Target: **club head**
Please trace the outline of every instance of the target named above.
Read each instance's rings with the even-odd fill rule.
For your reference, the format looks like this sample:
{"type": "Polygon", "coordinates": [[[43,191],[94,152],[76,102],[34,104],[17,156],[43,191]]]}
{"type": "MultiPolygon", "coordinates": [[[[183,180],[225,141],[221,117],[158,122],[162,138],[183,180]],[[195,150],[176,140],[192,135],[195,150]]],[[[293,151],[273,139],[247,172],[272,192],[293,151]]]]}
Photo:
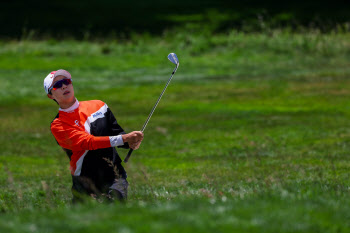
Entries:
{"type": "Polygon", "coordinates": [[[168,55],[168,59],[177,66],[179,65],[179,61],[176,54],[175,53],[171,53],[168,55]]]}

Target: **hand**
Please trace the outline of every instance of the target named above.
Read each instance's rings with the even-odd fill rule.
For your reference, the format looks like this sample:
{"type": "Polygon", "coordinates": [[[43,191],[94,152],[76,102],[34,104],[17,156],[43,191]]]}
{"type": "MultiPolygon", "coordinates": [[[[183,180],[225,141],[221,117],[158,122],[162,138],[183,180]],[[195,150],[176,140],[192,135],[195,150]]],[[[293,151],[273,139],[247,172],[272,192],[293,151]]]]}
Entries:
{"type": "Polygon", "coordinates": [[[136,150],[138,149],[141,143],[141,141],[140,141],[136,143],[130,143],[129,146],[131,149],[136,150]]]}
{"type": "Polygon", "coordinates": [[[128,143],[130,148],[134,150],[138,149],[143,139],[144,134],[140,131],[133,131],[133,132],[126,134],[122,135],[123,142],[125,143],[126,142],[128,143]]]}

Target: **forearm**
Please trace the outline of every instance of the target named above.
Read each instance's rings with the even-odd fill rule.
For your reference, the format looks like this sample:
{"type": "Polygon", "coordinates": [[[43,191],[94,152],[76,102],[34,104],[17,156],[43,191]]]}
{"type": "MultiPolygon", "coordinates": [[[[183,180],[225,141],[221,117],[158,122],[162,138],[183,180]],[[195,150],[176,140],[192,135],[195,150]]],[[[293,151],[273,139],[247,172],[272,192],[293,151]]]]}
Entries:
{"type": "Polygon", "coordinates": [[[94,150],[106,148],[111,147],[111,141],[109,136],[98,136],[86,135],[82,136],[78,135],[76,135],[71,138],[70,139],[59,142],[59,144],[66,144],[63,147],[73,150],[94,150]]]}
{"type": "Polygon", "coordinates": [[[106,148],[111,147],[111,141],[109,136],[95,136],[91,135],[86,132],[81,130],[77,130],[76,128],[72,127],[63,127],[59,125],[52,125],[51,130],[59,145],[64,148],[75,151],[76,150],[93,150],[106,148]]]}

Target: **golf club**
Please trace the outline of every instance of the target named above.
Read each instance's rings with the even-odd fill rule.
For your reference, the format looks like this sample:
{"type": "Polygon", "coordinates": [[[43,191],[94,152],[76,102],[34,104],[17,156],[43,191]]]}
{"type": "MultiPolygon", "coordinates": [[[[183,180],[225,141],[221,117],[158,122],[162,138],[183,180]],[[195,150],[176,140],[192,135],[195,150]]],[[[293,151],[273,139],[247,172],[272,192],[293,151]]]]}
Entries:
{"type": "MultiPolygon", "coordinates": [[[[150,113],[141,130],[142,133],[145,129],[157,106],[165,91],[171,80],[179,65],[179,61],[176,54],[174,53],[170,53],[168,56],[168,58],[171,62],[175,64],[176,66],[173,71],[171,76],[165,86],[157,101],[153,107],[150,113]]],[[[133,151],[133,149],[130,149],[127,155],[124,160],[124,163],[127,163],[133,151]]]]}

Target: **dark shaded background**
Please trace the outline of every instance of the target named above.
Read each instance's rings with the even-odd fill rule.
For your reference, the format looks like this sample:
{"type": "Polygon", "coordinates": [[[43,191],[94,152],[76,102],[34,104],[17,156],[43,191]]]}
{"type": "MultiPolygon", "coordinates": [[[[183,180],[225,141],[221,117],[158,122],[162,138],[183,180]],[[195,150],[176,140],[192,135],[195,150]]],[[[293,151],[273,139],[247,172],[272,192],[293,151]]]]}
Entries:
{"type": "Polygon", "coordinates": [[[154,34],[161,33],[165,29],[184,26],[189,23],[194,23],[200,25],[215,25],[211,28],[215,31],[223,31],[234,28],[249,31],[262,30],[266,27],[272,28],[277,27],[289,27],[297,30],[300,26],[318,28],[324,31],[332,30],[338,25],[350,21],[350,0],[289,1],[230,0],[182,0],[172,1],[156,0],[148,1],[137,0],[119,1],[107,0],[89,1],[79,0],[43,1],[39,0],[33,1],[14,1],[6,0],[1,2],[0,13],[0,38],[20,39],[31,34],[38,38],[53,37],[59,39],[69,36],[78,39],[89,37],[102,37],[108,35],[128,37],[131,32],[143,33],[148,32],[154,34]]]}

